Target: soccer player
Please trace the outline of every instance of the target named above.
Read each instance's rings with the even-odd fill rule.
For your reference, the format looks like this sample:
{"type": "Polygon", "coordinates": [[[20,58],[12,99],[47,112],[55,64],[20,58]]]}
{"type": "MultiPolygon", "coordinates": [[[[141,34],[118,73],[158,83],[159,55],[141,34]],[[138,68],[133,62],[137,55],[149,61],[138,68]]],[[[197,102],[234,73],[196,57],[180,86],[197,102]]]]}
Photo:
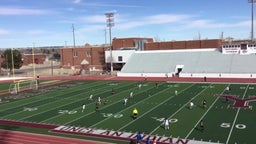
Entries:
{"type": "Polygon", "coordinates": [[[134,107],[133,114],[133,119],[136,119],[138,114],[138,110],[135,108],[134,107]]]}
{"type": "Polygon", "coordinates": [[[125,97],[124,100],[124,105],[126,106],[128,100],[129,99],[125,97]]]}
{"type": "Polygon", "coordinates": [[[92,101],[93,99],[93,95],[92,94],[89,96],[89,100],[92,101]]]}
{"type": "Polygon", "coordinates": [[[175,91],[175,96],[179,95],[178,94],[178,91],[176,89],[175,91]]]}
{"type": "Polygon", "coordinates": [[[194,104],[192,100],[189,105],[189,109],[192,109],[194,106],[194,104]]]}
{"type": "Polygon", "coordinates": [[[200,122],[200,129],[202,133],[204,130],[204,121],[202,119],[200,122]]]}
{"type": "Polygon", "coordinates": [[[96,112],[100,111],[99,110],[99,104],[100,103],[96,102],[95,109],[96,112]]]}
{"type": "Polygon", "coordinates": [[[157,89],[158,87],[158,83],[156,81],[155,85],[157,89]]]}
{"type": "Polygon", "coordinates": [[[101,103],[101,97],[98,97],[98,101],[97,101],[100,106],[101,103]]]}
{"type": "Polygon", "coordinates": [[[225,93],[228,94],[230,93],[231,89],[228,85],[225,90],[225,93]]]}
{"type": "Polygon", "coordinates": [[[203,100],[202,104],[203,108],[206,108],[207,107],[206,102],[206,100],[203,100]]]}
{"type": "Polygon", "coordinates": [[[139,84],[138,87],[140,90],[142,86],[142,84],[139,84]]]}
{"type": "Polygon", "coordinates": [[[130,92],[130,98],[133,98],[133,92],[130,92]]]}
{"type": "Polygon", "coordinates": [[[85,105],[84,103],[82,106],[82,112],[84,112],[86,106],[85,105]]]}
{"type": "Polygon", "coordinates": [[[229,91],[229,86],[227,86],[226,89],[226,91],[229,91]]]}
{"type": "Polygon", "coordinates": [[[169,130],[169,121],[166,117],[164,121],[164,126],[165,130],[169,130]]]}

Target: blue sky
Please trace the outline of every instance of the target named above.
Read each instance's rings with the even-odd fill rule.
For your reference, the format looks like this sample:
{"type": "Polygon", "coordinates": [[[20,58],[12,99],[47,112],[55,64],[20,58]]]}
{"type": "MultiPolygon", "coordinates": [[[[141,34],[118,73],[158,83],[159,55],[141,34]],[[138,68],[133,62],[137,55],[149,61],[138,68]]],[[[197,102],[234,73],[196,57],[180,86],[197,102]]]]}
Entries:
{"type": "MultiPolygon", "coordinates": [[[[10,48],[38,46],[56,46],[73,45],[73,41],[72,24],[74,24],[75,32],[76,45],[84,45],[86,42],[92,45],[105,43],[105,39],[106,19],[104,14],[108,12],[115,12],[115,25],[112,29],[112,37],[122,38],[127,37],[148,37],[153,38],[158,41],[185,40],[189,40],[198,39],[199,35],[203,39],[213,39],[220,38],[222,31],[225,37],[232,37],[238,39],[246,39],[250,38],[251,26],[251,4],[246,0],[216,0],[212,1],[206,0],[118,0],[0,0],[0,48],[10,48]]],[[[109,43],[109,35],[107,30],[107,43],[109,43]]]]}

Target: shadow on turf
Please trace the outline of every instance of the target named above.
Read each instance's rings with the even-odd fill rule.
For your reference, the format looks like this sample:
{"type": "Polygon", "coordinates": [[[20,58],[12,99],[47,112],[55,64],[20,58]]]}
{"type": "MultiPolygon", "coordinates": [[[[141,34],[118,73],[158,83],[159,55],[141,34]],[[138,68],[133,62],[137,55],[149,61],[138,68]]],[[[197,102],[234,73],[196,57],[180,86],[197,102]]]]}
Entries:
{"type": "Polygon", "coordinates": [[[203,130],[199,127],[195,127],[194,129],[199,132],[203,132],[205,130],[203,130]]]}

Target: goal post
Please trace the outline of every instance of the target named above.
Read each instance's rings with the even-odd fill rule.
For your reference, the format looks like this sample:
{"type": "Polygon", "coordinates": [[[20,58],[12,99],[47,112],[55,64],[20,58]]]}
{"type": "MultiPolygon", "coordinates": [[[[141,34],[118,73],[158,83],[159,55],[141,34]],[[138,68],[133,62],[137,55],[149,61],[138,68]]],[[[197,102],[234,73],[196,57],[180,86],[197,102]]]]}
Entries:
{"type": "Polygon", "coordinates": [[[9,87],[9,93],[12,94],[17,94],[18,93],[17,84],[15,83],[11,83],[9,87]]]}
{"type": "Polygon", "coordinates": [[[38,81],[36,80],[21,80],[17,81],[13,83],[10,84],[9,91],[12,94],[17,94],[18,92],[30,90],[38,90],[38,81]]]}

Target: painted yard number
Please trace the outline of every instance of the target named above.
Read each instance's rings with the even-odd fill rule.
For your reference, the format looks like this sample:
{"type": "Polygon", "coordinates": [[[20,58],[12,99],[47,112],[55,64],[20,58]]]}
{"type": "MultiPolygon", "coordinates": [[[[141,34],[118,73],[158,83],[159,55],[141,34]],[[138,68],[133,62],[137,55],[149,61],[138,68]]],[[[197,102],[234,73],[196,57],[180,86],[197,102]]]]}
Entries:
{"type": "Polygon", "coordinates": [[[123,117],[123,114],[118,114],[106,113],[102,113],[103,117],[108,117],[106,118],[110,117],[119,118],[123,117]]]}
{"type": "Polygon", "coordinates": [[[35,111],[39,109],[35,107],[36,108],[30,108],[26,107],[25,106],[24,111],[35,111]]]}
{"type": "MultiPolygon", "coordinates": [[[[234,126],[238,129],[245,129],[246,127],[246,125],[242,124],[237,124],[234,126]]],[[[231,126],[231,124],[229,123],[222,123],[220,126],[224,128],[230,128],[231,126]]]]}
{"type": "MultiPolygon", "coordinates": [[[[152,117],[154,119],[160,122],[162,122],[166,119],[164,118],[162,118],[152,117]]],[[[171,123],[175,123],[178,122],[178,119],[172,118],[173,119],[169,119],[170,124],[171,123]]]]}
{"type": "Polygon", "coordinates": [[[71,110],[72,111],[66,110],[59,110],[58,113],[61,114],[71,114],[69,115],[77,113],[77,111],[71,110]]]}

